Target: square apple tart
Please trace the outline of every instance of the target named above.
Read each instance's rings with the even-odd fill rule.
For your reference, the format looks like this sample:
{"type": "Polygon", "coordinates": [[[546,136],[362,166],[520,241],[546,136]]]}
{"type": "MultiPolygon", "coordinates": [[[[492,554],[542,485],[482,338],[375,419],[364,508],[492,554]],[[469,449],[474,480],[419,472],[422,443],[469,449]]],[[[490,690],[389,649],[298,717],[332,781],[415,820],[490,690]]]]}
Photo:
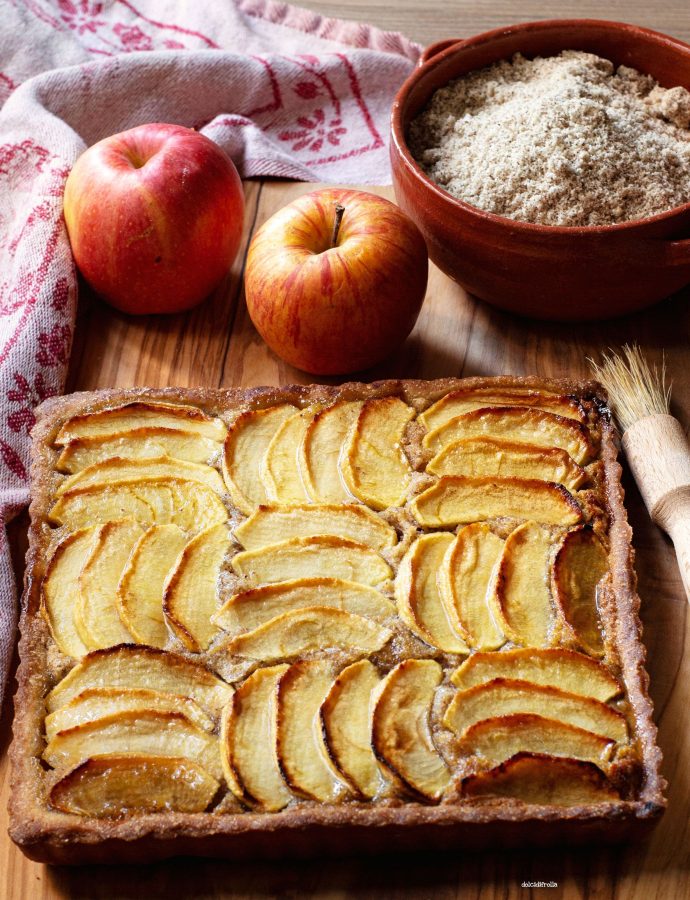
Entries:
{"type": "Polygon", "coordinates": [[[44,403],[34,433],[33,488],[13,757],[12,837],[31,858],[54,862],[144,861],[181,853],[276,856],[591,839],[618,839],[643,834],[664,809],[663,782],[649,696],[614,430],[599,386],[511,377],[217,391],[140,389],[77,394],[44,403]]]}

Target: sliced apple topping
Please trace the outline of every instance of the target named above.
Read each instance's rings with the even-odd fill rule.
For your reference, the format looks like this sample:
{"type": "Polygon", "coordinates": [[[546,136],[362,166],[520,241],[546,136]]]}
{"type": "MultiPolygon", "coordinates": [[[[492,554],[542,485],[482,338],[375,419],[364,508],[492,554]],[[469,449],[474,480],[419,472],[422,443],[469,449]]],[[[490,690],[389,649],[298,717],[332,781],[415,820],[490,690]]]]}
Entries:
{"type": "Polygon", "coordinates": [[[566,534],[556,554],[553,568],[552,585],[554,600],[562,615],[568,637],[589,654],[600,657],[604,651],[602,628],[598,605],[598,586],[609,569],[607,553],[601,542],[590,528],[578,528],[566,534]]]}
{"type": "Polygon", "coordinates": [[[517,406],[535,408],[579,421],[584,421],[584,413],[580,404],[575,398],[541,390],[513,387],[487,387],[483,388],[463,388],[446,394],[418,417],[422,425],[429,431],[439,428],[451,419],[480,408],[517,406]]]}
{"type": "Polygon", "coordinates": [[[76,658],[83,656],[88,650],[77,630],[74,620],[74,608],[78,595],[79,577],[100,531],[99,526],[92,526],[74,531],[62,540],[55,549],[47,565],[41,589],[41,607],[50,629],[52,636],[61,652],[68,656],[76,658]]]}
{"type": "Polygon", "coordinates": [[[468,647],[464,640],[452,627],[438,589],[437,576],[446,552],[453,541],[453,536],[445,532],[421,536],[413,543],[401,562],[395,581],[395,593],[399,615],[411,631],[427,643],[449,653],[468,654],[468,647]]]}
{"type": "Polygon", "coordinates": [[[166,621],[173,632],[189,651],[198,652],[207,648],[218,628],[211,621],[211,616],[218,610],[218,584],[221,568],[232,542],[230,534],[225,522],[199,532],[183,549],[163,588],[163,609],[166,621]]]}
{"type": "Polygon", "coordinates": [[[566,488],[561,485],[533,479],[451,476],[443,476],[433,485],[417,496],[411,504],[411,511],[417,522],[424,527],[446,527],[504,516],[525,519],[530,519],[547,524],[568,525],[577,524],[583,517],[581,508],[566,488]]]}
{"type": "Polygon", "coordinates": [[[175,525],[155,525],[148,528],[134,546],[118,586],[116,599],[121,620],[136,642],[156,647],[164,647],[169,636],[163,613],[163,587],[168,576],[186,543],[185,533],[175,525]]]}
{"type": "Polygon", "coordinates": [[[355,795],[361,799],[372,799],[379,791],[383,783],[380,769],[371,745],[371,726],[370,707],[373,692],[380,680],[376,667],[368,660],[362,660],[345,668],[334,681],[321,706],[320,714],[326,748],[334,764],[355,795]]]}
{"type": "Polygon", "coordinates": [[[397,535],[394,529],[366,507],[356,504],[326,504],[320,505],[297,504],[289,506],[262,506],[234,530],[235,537],[245,549],[252,550],[298,537],[332,535],[364,544],[375,550],[393,546],[397,543],[397,535]]]}
{"type": "Polygon", "coordinates": [[[595,764],[575,759],[531,753],[518,753],[496,768],[466,777],[462,782],[462,795],[468,798],[512,798],[526,803],[540,805],[572,806],[615,801],[620,799],[618,792],[595,764]]]}
{"type": "Polygon", "coordinates": [[[587,761],[601,765],[609,760],[615,745],[612,740],[576,726],[538,715],[520,713],[483,719],[469,727],[457,744],[458,751],[463,755],[476,755],[493,765],[499,765],[519,752],[541,753],[587,761]]]}
{"type": "Polygon", "coordinates": [[[290,404],[282,404],[278,406],[246,411],[240,414],[230,427],[225,443],[223,457],[223,476],[234,505],[243,513],[249,515],[261,504],[267,501],[266,491],[260,476],[261,465],[271,440],[284,421],[296,412],[296,408],[290,404]]]}
{"type": "Polygon", "coordinates": [[[389,629],[364,617],[335,608],[321,607],[307,607],[286,612],[279,615],[250,631],[232,638],[224,648],[229,654],[269,662],[293,659],[307,653],[337,649],[357,652],[363,654],[377,651],[390,640],[392,633],[389,629]]]}
{"type": "Polygon", "coordinates": [[[306,578],[264,585],[238,593],[230,597],[213,618],[214,623],[234,636],[254,629],[285,612],[312,607],[335,608],[380,622],[395,616],[395,607],[378,591],[368,586],[335,578],[322,577],[310,579],[306,578]]]}
{"type": "Polygon", "coordinates": [[[103,436],[95,435],[72,439],[63,448],[55,465],[58,471],[72,474],[110,458],[148,459],[165,456],[200,464],[207,464],[220,450],[222,445],[218,442],[193,431],[157,426],[145,426],[103,436]]]}
{"type": "Polygon", "coordinates": [[[305,487],[309,496],[315,503],[347,503],[353,498],[342,480],[339,462],[346,438],[362,407],[362,402],[341,400],[321,411],[314,417],[307,427],[300,451],[300,469],[305,487]]]}
{"type": "Polygon", "coordinates": [[[390,671],[377,690],[372,711],[372,745],[377,758],[398,785],[415,795],[431,800],[438,800],[448,785],[450,778],[449,770],[434,745],[429,722],[431,707],[435,691],[442,679],[442,668],[435,660],[407,659],[390,671]]]}
{"type": "Polygon", "coordinates": [[[101,755],[89,758],[64,775],[50,790],[48,800],[52,808],[71,814],[99,817],[116,817],[134,812],[154,812],[174,810],[181,813],[200,813],[206,810],[220,787],[220,782],[201,766],[187,758],[140,755],[133,753],[124,753],[116,755],[101,755]]]}
{"type": "Polygon", "coordinates": [[[71,767],[97,754],[107,754],[134,753],[154,756],[183,757],[199,764],[217,779],[223,778],[218,738],[199,728],[181,711],[148,710],[123,710],[90,722],[86,722],[58,732],[48,743],[43,754],[44,760],[54,768],[71,767]]]}
{"type": "Polygon", "coordinates": [[[208,465],[172,459],[168,457],[146,458],[139,459],[133,458],[113,457],[96,463],[65,479],[56,490],[56,496],[61,496],[72,489],[90,486],[104,487],[110,485],[120,484],[160,478],[181,478],[202,484],[219,494],[225,493],[222,481],[217,471],[208,465]]]}
{"type": "Polygon", "coordinates": [[[518,407],[495,407],[478,409],[453,418],[428,433],[423,440],[424,446],[436,453],[451,443],[461,439],[480,437],[489,437],[521,442],[542,447],[556,447],[565,450],[577,464],[585,463],[594,456],[595,448],[587,427],[583,424],[556,414],[536,409],[522,409],[518,407]]]}
{"type": "Polygon", "coordinates": [[[314,660],[298,662],[288,668],[278,681],[277,692],[277,757],[280,768],[289,786],[300,796],[325,802],[335,802],[347,795],[347,788],[332,765],[324,746],[319,711],[333,681],[332,667],[328,661],[314,660]]]}
{"type": "Polygon", "coordinates": [[[587,480],[587,473],[572,460],[566,451],[559,448],[541,447],[529,444],[483,437],[459,439],[445,446],[427,465],[427,471],[438,476],[449,475],[463,475],[473,477],[508,477],[535,479],[561,484],[571,491],[579,489],[587,480]]]}
{"type": "Polygon", "coordinates": [[[538,685],[551,686],[606,702],[622,693],[622,686],[604,665],[580,653],[566,648],[544,649],[518,649],[500,652],[475,653],[462,663],[454,672],[451,679],[454,685],[462,690],[499,678],[515,678],[538,685]]]}
{"type": "Polygon", "coordinates": [[[449,544],[439,569],[437,578],[439,593],[453,627],[472,647],[483,650],[497,649],[504,643],[505,639],[493,616],[488,595],[493,583],[493,575],[503,550],[504,541],[492,532],[488,525],[481,523],[474,523],[463,528],[449,544]]]}
{"type": "Polygon", "coordinates": [[[235,572],[258,583],[267,583],[305,578],[316,572],[326,577],[343,579],[374,586],[391,578],[392,570],[382,557],[364,544],[331,535],[322,535],[303,538],[295,538],[255,550],[240,552],[233,557],[232,566],[235,572]]]}
{"type": "Polygon", "coordinates": [[[221,723],[221,752],[226,781],[235,795],[244,803],[270,811],[277,811],[285,807],[292,798],[281,773],[276,754],[277,740],[277,684],[289,667],[285,664],[269,668],[260,668],[243,682],[224,711],[221,723]]]}
{"type": "Polygon", "coordinates": [[[191,698],[146,688],[126,689],[107,687],[109,688],[89,688],[83,691],[66,704],[47,716],[45,720],[46,736],[49,741],[59,732],[87,722],[95,721],[121,711],[140,711],[150,709],[166,712],[181,711],[191,721],[201,729],[210,732],[214,731],[214,720],[191,698]]]}
{"type": "Polygon", "coordinates": [[[414,417],[414,410],[397,397],[385,397],[365,401],[350,431],[340,459],[340,466],[343,479],[352,495],[374,509],[383,509],[404,504],[411,478],[412,470],[403,450],[402,441],[407,423],[414,417]]]}
{"type": "Polygon", "coordinates": [[[309,500],[309,496],[304,485],[299,465],[299,453],[306,431],[315,414],[314,409],[305,409],[293,414],[282,422],[267,447],[260,470],[260,474],[268,501],[274,504],[289,504],[309,500]]]}
{"type": "Polygon", "coordinates": [[[232,688],[213,674],[202,664],[191,661],[179,654],[142,646],[123,645],[89,653],[55,686],[46,699],[48,713],[67,704],[85,690],[98,688],[131,689],[145,688],[190,697],[206,709],[216,713],[232,697],[232,688]]]}
{"type": "Polygon", "coordinates": [[[592,698],[565,691],[555,687],[537,685],[511,678],[498,678],[491,681],[459,692],[454,696],[445,713],[443,724],[462,738],[469,728],[489,715],[493,717],[522,713],[538,715],[581,728],[619,743],[627,743],[628,733],[626,719],[621,713],[606,704],[592,698]]]}
{"type": "Polygon", "coordinates": [[[132,402],[121,406],[102,409],[76,415],[67,420],[60,429],[54,441],[55,445],[62,446],[75,439],[87,437],[104,437],[145,426],[170,428],[193,432],[214,441],[223,441],[228,429],[221,419],[210,416],[197,407],[185,405],[146,400],[132,402]]]}

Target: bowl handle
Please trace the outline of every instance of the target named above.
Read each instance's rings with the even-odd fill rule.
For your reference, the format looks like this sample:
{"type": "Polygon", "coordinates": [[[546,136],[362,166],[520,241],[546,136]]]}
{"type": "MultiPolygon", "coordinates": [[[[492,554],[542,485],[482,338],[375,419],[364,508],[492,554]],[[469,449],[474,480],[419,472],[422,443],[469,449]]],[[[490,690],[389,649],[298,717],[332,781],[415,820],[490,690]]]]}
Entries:
{"type": "Polygon", "coordinates": [[[685,239],[666,242],[669,261],[671,265],[690,265],[690,239],[685,239]]]}
{"type": "Polygon", "coordinates": [[[463,42],[463,39],[457,38],[451,38],[435,42],[423,49],[418,62],[418,67],[423,65],[441,52],[452,46],[463,42]]]}

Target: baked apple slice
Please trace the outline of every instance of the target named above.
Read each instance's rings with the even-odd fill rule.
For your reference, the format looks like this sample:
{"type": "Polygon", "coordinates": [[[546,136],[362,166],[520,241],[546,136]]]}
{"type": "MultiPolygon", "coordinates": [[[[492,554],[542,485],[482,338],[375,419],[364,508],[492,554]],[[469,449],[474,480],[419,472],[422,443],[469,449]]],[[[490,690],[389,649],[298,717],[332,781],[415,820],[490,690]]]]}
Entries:
{"type": "Polygon", "coordinates": [[[235,572],[257,583],[268,583],[306,578],[316,573],[325,577],[343,579],[373,586],[383,583],[392,576],[392,570],[382,557],[364,544],[331,535],[319,535],[303,538],[294,538],[272,545],[238,553],[232,558],[232,567],[235,572]]]}
{"type": "Polygon", "coordinates": [[[177,525],[153,525],[145,531],[133,548],[117,588],[116,600],[121,620],[136,642],[155,647],[164,647],[170,637],[163,613],[163,587],[186,543],[186,535],[177,525]]]}
{"type": "Polygon", "coordinates": [[[427,800],[439,800],[450,780],[449,770],[433,743],[429,719],[435,691],[443,677],[441,666],[435,660],[407,659],[390,671],[377,689],[372,708],[372,748],[384,769],[402,789],[427,800]]]}
{"type": "Polygon", "coordinates": [[[226,782],[241,802],[272,812],[283,809],[293,797],[283,778],[276,756],[277,736],[277,684],[289,667],[285,664],[273,667],[258,669],[242,683],[225,709],[221,721],[221,752],[226,782]]]}
{"type": "Polygon", "coordinates": [[[531,519],[545,524],[570,525],[579,523],[583,517],[581,508],[566,488],[561,485],[534,479],[481,477],[443,476],[433,485],[415,497],[410,506],[414,518],[423,527],[441,528],[490,519],[503,516],[521,519],[531,519]]]}
{"type": "Polygon", "coordinates": [[[298,537],[330,535],[364,544],[377,551],[397,544],[397,532],[372,511],[359,504],[295,504],[290,506],[261,506],[234,530],[235,537],[245,549],[252,550],[298,537]]]}
{"type": "Polygon", "coordinates": [[[289,787],[300,796],[331,804],[345,798],[349,791],[330,761],[324,746],[319,711],[333,681],[333,671],[330,662],[321,660],[299,661],[288,668],[278,681],[277,690],[277,728],[276,754],[281,771],[289,787]]]}
{"type": "Polygon", "coordinates": [[[135,459],[116,457],[94,464],[67,478],[59,485],[55,493],[59,496],[75,488],[90,486],[106,487],[104,486],[161,478],[181,478],[202,484],[221,495],[225,492],[222,480],[217,471],[208,465],[176,460],[166,457],[135,459]]]}
{"type": "Polygon", "coordinates": [[[368,660],[362,660],[345,668],[333,682],[320,708],[320,714],[325,746],[333,763],[356,797],[366,800],[375,797],[383,783],[381,772],[371,745],[371,726],[370,707],[372,695],[380,680],[376,667],[368,660]]]}
{"type": "Polygon", "coordinates": [[[514,406],[536,408],[581,422],[585,417],[583,409],[576,398],[540,390],[516,387],[496,387],[474,388],[467,387],[447,393],[417,418],[429,432],[443,425],[451,419],[480,408],[514,406]]]}
{"type": "Polygon", "coordinates": [[[454,696],[445,713],[443,723],[450,730],[462,737],[470,727],[488,716],[506,716],[518,713],[538,715],[581,728],[621,744],[628,741],[628,730],[625,716],[606,704],[592,698],[565,691],[555,687],[537,685],[511,678],[497,678],[491,681],[459,692],[454,696]]]}
{"type": "Polygon", "coordinates": [[[450,542],[438,571],[437,580],[439,594],[454,628],[472,647],[483,650],[493,650],[503,645],[505,639],[492,614],[487,594],[493,585],[493,576],[505,543],[485,523],[473,523],[460,530],[456,538],[450,542]]]}
{"type": "Polygon", "coordinates": [[[273,504],[289,504],[309,500],[309,496],[304,485],[298,462],[299,453],[306,431],[315,414],[314,409],[305,409],[294,413],[281,424],[268,445],[260,469],[260,474],[268,501],[273,504]]]}
{"type": "Polygon", "coordinates": [[[497,678],[514,678],[538,685],[551,686],[606,702],[622,694],[622,686],[604,665],[580,653],[566,648],[550,648],[546,649],[518,649],[500,652],[474,653],[456,669],[451,678],[452,683],[462,691],[497,678]]]}
{"type": "Polygon", "coordinates": [[[104,818],[148,812],[200,813],[207,809],[220,787],[220,782],[200,765],[186,758],[121,753],[116,755],[97,755],[83,761],[57,781],[49,791],[48,800],[51,807],[66,813],[104,818]]]}
{"type": "Polygon", "coordinates": [[[526,479],[536,479],[561,484],[570,491],[578,490],[587,480],[587,472],[573,461],[566,451],[556,447],[546,447],[486,437],[460,439],[445,446],[427,465],[427,471],[438,476],[449,475],[463,475],[473,477],[512,477],[526,479]]]}
{"type": "Polygon", "coordinates": [[[184,547],[167,579],[163,589],[163,610],[168,626],[190,652],[200,652],[207,648],[218,629],[211,621],[211,616],[218,610],[218,585],[221,568],[230,548],[232,540],[226,524],[220,523],[199,533],[184,547]]]}
{"type": "Polygon", "coordinates": [[[311,607],[325,607],[338,609],[381,622],[395,615],[395,607],[378,591],[366,585],[334,578],[323,577],[319,578],[306,578],[264,585],[243,591],[231,596],[212,618],[214,623],[232,635],[240,634],[254,629],[284,612],[311,607]]]}
{"type": "Polygon", "coordinates": [[[395,596],[400,617],[410,630],[428,644],[445,652],[466,655],[469,651],[465,642],[452,626],[441,598],[437,582],[437,575],[449,546],[453,543],[453,536],[447,533],[421,535],[407,551],[400,565],[395,582],[395,596]]]}
{"type": "Polygon", "coordinates": [[[149,647],[130,645],[123,645],[87,654],[52,690],[45,701],[49,714],[67,704],[86,689],[102,688],[125,689],[154,689],[161,692],[183,695],[193,699],[204,708],[215,713],[229,701],[233,691],[229,685],[214,675],[202,664],[194,662],[179,654],[149,647]]]}
{"type": "Polygon", "coordinates": [[[341,400],[317,413],[307,427],[299,453],[299,466],[305,488],[311,500],[318,503],[347,503],[353,499],[342,480],[339,464],[340,456],[348,434],[358,416],[363,402],[341,400]]]}
{"type": "Polygon", "coordinates": [[[262,409],[249,410],[240,414],[231,425],[226,438],[223,453],[223,476],[231,498],[236,507],[244,514],[249,515],[261,504],[267,501],[266,491],[260,476],[261,465],[268,447],[273,437],[282,424],[297,411],[295,407],[289,403],[262,409]]]}
{"type": "Polygon", "coordinates": [[[597,657],[603,656],[604,650],[603,632],[598,605],[598,587],[609,570],[608,555],[600,540],[590,528],[582,527],[570,531],[565,535],[555,557],[552,574],[552,589],[555,602],[561,614],[564,634],[560,636],[580,647],[590,655],[597,657]]]}
{"type": "Polygon", "coordinates": [[[60,429],[54,441],[57,446],[62,446],[75,439],[87,437],[106,437],[128,430],[143,427],[162,427],[190,431],[214,441],[223,441],[227,432],[227,427],[221,419],[210,416],[200,409],[194,406],[145,400],[133,402],[119,406],[101,409],[76,415],[67,420],[60,429]]]}

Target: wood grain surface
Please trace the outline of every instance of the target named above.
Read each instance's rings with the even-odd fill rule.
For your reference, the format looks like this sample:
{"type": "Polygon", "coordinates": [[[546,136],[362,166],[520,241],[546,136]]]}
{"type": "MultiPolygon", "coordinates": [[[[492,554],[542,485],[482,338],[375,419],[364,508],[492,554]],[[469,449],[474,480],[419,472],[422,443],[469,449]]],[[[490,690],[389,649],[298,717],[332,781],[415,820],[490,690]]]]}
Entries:
{"type": "MultiPolygon", "coordinates": [[[[688,608],[670,540],[651,523],[631,478],[625,475],[627,506],[633,527],[651,688],[664,756],[664,774],[670,783],[668,811],[649,841],[631,847],[509,852],[499,847],[487,853],[283,864],[239,864],[185,859],[136,868],[50,868],[27,861],[7,838],[8,747],[12,707],[6,704],[0,725],[0,897],[15,900],[90,898],[384,898],[509,900],[545,892],[551,897],[641,900],[682,900],[690,895],[690,658],[684,651],[689,633],[688,608]],[[525,882],[557,882],[555,889],[522,888],[525,882]]],[[[663,350],[673,386],[673,411],[687,430],[690,420],[690,290],[684,292],[647,311],[612,322],[581,325],[544,323],[516,318],[474,300],[432,266],[425,305],[413,334],[395,356],[360,377],[367,379],[398,376],[428,378],[446,375],[535,374],[578,377],[588,375],[586,357],[627,341],[638,341],[651,362],[660,362],[663,350]]],[[[133,319],[109,309],[82,290],[76,336],[67,390],[134,385],[230,386],[306,382],[311,379],[281,362],[264,345],[248,320],[241,289],[244,252],[255,228],[286,202],[314,187],[300,184],[251,182],[246,185],[247,209],[243,251],[226,283],[200,308],[184,316],[133,319]]],[[[556,5],[532,0],[416,3],[412,0],[382,3],[353,0],[305,4],[325,13],[362,18],[425,42],[536,17],[587,15],[639,22],[690,40],[690,6],[684,2],[562,2],[556,5]]],[[[18,569],[21,565],[23,521],[13,527],[18,569]]]]}

